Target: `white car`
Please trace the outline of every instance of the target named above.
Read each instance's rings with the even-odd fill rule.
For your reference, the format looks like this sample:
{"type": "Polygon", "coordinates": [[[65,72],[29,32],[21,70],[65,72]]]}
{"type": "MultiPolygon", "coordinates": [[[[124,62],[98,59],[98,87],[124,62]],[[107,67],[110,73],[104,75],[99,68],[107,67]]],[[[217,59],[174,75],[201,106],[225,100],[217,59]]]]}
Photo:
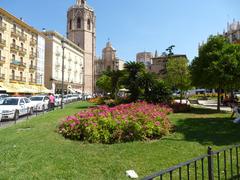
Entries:
{"type": "Polygon", "coordinates": [[[43,96],[45,95],[41,96],[40,95],[38,96],[34,96],[30,97],[30,99],[32,103],[33,105],[34,103],[35,109],[33,110],[38,111],[44,111],[48,109],[49,101],[49,100],[48,96],[43,96]]]}
{"type": "Polygon", "coordinates": [[[61,95],[56,94],[55,96],[54,94],[55,100],[55,105],[56,107],[61,105],[61,98],[62,100],[61,95]]]}
{"type": "Polygon", "coordinates": [[[20,117],[18,116],[26,115],[30,113],[31,113],[30,107],[32,106],[24,101],[28,98],[23,97],[8,97],[6,98],[5,98],[0,106],[0,110],[2,111],[2,119],[14,119],[16,120],[20,117]]]}

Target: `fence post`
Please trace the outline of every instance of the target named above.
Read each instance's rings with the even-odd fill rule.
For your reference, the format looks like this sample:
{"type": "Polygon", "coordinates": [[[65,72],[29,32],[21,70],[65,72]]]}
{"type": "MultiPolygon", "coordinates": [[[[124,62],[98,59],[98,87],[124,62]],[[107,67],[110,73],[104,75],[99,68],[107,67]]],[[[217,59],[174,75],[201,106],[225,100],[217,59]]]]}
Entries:
{"type": "Polygon", "coordinates": [[[214,176],[213,165],[213,152],[211,147],[209,145],[208,149],[208,153],[207,151],[208,155],[208,174],[209,180],[214,180],[214,176]]]}

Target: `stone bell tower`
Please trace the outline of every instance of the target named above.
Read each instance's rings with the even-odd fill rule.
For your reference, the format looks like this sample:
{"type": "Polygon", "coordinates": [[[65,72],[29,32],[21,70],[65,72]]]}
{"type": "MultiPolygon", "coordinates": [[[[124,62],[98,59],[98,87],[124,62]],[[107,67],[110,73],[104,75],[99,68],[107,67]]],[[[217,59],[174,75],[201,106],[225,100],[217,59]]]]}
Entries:
{"type": "Polygon", "coordinates": [[[92,94],[94,91],[95,86],[94,82],[94,62],[96,55],[96,17],[92,8],[87,5],[86,0],[76,0],[76,4],[69,8],[67,14],[67,38],[74,42],[76,44],[81,48],[84,50],[84,92],[92,94]]]}

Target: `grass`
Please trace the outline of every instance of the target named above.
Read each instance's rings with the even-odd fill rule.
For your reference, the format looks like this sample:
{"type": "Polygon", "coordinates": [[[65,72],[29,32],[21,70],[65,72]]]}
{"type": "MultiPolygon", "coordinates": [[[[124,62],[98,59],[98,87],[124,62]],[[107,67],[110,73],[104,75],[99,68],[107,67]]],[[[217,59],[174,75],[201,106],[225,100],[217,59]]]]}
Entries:
{"type": "Polygon", "coordinates": [[[171,114],[170,118],[175,125],[175,132],[158,141],[144,142],[137,142],[111,145],[91,144],[67,140],[56,132],[59,122],[67,116],[75,113],[92,104],[84,103],[75,103],[65,107],[64,111],[58,110],[32,119],[4,129],[0,129],[0,164],[1,168],[0,175],[0,179],[101,179],[128,179],[125,175],[126,170],[133,169],[142,177],[177,164],[181,162],[206,153],[207,146],[211,145],[215,150],[228,145],[240,143],[240,125],[232,124],[229,113],[218,113],[214,110],[200,109],[193,109],[192,112],[184,114],[171,114]]]}

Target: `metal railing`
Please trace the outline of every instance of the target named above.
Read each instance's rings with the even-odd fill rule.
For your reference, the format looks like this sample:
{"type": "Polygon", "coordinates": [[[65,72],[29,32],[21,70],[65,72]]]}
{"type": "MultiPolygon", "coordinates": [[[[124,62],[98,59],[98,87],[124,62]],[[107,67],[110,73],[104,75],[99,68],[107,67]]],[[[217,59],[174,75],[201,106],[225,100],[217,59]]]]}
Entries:
{"type": "Polygon", "coordinates": [[[218,180],[223,179],[240,179],[239,158],[239,153],[240,145],[236,145],[227,147],[218,151],[212,151],[212,147],[208,147],[207,154],[201,156],[169,168],[143,178],[143,180],[149,180],[158,179],[162,180],[167,179],[180,179],[178,180],[186,179],[190,180],[195,179],[195,180],[200,179],[204,180],[205,179],[211,180],[218,179],[218,180]]]}

